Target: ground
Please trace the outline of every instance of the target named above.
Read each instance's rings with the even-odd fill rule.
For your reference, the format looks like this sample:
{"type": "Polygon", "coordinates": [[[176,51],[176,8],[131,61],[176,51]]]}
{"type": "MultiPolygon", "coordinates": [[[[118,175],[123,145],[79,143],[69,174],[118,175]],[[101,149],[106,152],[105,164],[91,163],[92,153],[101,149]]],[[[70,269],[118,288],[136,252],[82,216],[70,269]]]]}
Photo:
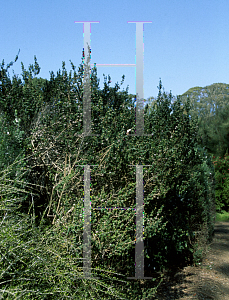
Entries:
{"type": "Polygon", "coordinates": [[[198,299],[208,300],[212,299],[221,300],[229,300],[229,222],[215,222],[215,234],[212,242],[209,246],[209,250],[207,250],[206,255],[201,264],[197,266],[188,266],[172,273],[166,275],[166,280],[160,287],[157,294],[154,299],[162,300],[170,300],[177,299],[181,300],[198,299]]]}

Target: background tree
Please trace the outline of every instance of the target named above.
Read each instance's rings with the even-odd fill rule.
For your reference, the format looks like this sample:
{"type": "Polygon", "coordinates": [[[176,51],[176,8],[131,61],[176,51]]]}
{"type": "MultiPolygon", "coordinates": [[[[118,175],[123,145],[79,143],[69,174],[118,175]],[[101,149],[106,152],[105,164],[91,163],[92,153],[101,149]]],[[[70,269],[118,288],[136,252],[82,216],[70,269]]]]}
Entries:
{"type": "Polygon", "coordinates": [[[228,120],[229,112],[228,107],[229,109],[229,85],[221,83],[216,83],[211,85],[210,85],[203,88],[199,87],[192,88],[180,96],[182,103],[186,102],[188,97],[190,100],[191,108],[190,113],[192,117],[197,116],[198,117],[199,137],[199,141],[202,145],[206,147],[207,151],[213,155],[218,156],[223,156],[229,146],[229,138],[228,140],[229,133],[228,120]]]}

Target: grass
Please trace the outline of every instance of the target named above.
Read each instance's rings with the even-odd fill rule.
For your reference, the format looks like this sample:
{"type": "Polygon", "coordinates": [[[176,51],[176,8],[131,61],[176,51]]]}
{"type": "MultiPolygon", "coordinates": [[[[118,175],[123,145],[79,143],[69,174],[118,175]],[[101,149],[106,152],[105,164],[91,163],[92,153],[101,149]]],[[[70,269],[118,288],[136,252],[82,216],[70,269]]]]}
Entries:
{"type": "Polygon", "coordinates": [[[229,222],[229,212],[227,212],[223,210],[222,213],[216,213],[216,222],[229,222]]]}

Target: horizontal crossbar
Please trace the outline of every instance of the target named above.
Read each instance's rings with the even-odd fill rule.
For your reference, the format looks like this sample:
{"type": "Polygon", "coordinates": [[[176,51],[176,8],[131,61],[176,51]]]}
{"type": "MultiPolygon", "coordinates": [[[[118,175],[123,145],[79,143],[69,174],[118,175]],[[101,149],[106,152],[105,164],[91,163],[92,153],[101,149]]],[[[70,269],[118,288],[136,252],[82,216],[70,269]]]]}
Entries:
{"type": "Polygon", "coordinates": [[[95,64],[91,64],[91,66],[97,65],[95,66],[110,67],[134,67],[137,65],[135,64],[99,64],[93,63],[95,64]]]}
{"type": "Polygon", "coordinates": [[[136,210],[136,208],[121,208],[111,207],[109,208],[105,207],[99,208],[101,207],[93,208],[91,206],[91,209],[97,210],[110,209],[121,209],[126,210],[124,209],[136,210]]]}

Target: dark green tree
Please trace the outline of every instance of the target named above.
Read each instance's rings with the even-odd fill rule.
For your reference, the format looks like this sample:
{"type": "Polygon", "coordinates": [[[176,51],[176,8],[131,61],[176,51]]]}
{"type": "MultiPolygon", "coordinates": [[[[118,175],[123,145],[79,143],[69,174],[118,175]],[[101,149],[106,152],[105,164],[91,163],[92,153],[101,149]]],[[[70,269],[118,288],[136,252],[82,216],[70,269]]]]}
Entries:
{"type": "Polygon", "coordinates": [[[199,130],[198,134],[199,138],[199,142],[206,147],[207,151],[213,155],[218,156],[224,155],[229,145],[228,134],[228,128],[227,124],[228,114],[229,88],[229,84],[216,83],[209,86],[203,87],[205,88],[199,87],[191,88],[185,93],[181,95],[182,103],[186,102],[188,97],[190,100],[191,108],[190,113],[192,117],[197,115],[198,119],[198,124],[199,130]]]}

